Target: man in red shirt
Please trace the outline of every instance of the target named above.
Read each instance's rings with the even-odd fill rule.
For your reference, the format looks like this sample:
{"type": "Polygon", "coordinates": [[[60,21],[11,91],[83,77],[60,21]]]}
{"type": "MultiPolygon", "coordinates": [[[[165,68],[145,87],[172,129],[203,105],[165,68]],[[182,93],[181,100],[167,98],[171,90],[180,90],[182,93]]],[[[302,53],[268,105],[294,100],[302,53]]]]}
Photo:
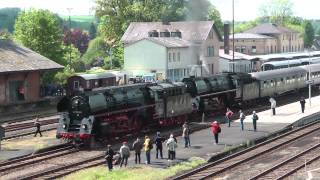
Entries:
{"type": "Polygon", "coordinates": [[[228,123],[228,127],[232,126],[231,125],[231,117],[233,114],[233,112],[228,108],[227,107],[226,118],[228,123]]]}
{"type": "Polygon", "coordinates": [[[214,121],[211,125],[211,129],[213,134],[214,134],[215,139],[215,143],[213,144],[218,144],[218,136],[221,131],[221,129],[219,123],[216,121],[214,121]]]}

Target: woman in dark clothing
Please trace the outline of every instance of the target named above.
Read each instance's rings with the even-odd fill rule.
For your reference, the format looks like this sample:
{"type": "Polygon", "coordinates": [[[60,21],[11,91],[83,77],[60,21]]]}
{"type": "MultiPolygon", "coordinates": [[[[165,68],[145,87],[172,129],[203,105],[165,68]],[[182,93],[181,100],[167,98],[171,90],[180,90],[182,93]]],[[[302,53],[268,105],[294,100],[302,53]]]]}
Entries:
{"type": "Polygon", "coordinates": [[[113,167],[112,160],[113,160],[114,152],[110,144],[109,146],[108,144],[107,149],[105,155],[105,157],[109,171],[112,171],[113,167]]]}

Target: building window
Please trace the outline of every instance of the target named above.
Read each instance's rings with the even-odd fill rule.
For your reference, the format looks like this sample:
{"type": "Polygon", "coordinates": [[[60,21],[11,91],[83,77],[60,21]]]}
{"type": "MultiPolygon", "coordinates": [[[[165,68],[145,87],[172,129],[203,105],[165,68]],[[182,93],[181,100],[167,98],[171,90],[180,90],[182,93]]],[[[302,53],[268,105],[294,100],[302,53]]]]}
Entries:
{"type": "Polygon", "coordinates": [[[170,63],[171,61],[171,53],[169,51],[168,55],[168,59],[170,63]]]}
{"type": "Polygon", "coordinates": [[[177,61],[180,62],[180,52],[178,52],[177,55],[177,61]]]}
{"type": "Polygon", "coordinates": [[[242,46],[241,49],[241,53],[245,53],[246,47],[247,46],[242,46]]]}
{"type": "Polygon", "coordinates": [[[240,46],[236,46],[235,52],[240,52],[240,46]]]}
{"type": "Polygon", "coordinates": [[[79,89],[79,85],[80,85],[79,81],[74,81],[74,89],[79,89]]]}
{"type": "Polygon", "coordinates": [[[172,53],[173,59],[172,57],[174,63],[176,60],[176,54],[174,53],[172,53]]]}
{"type": "Polygon", "coordinates": [[[208,36],[209,39],[213,39],[213,30],[211,30],[209,34],[209,38],[208,36]]]}
{"type": "Polygon", "coordinates": [[[213,46],[209,46],[207,49],[207,57],[211,57],[214,56],[214,47],[213,46]]]}
{"type": "Polygon", "coordinates": [[[252,46],[252,53],[256,53],[257,51],[256,46],[252,46]]]}

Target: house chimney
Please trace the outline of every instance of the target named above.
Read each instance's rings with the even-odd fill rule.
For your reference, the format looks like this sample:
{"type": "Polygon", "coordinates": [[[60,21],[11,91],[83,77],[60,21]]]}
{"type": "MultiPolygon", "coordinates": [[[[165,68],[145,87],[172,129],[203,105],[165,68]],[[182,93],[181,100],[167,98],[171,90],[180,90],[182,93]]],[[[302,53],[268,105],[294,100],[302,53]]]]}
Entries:
{"type": "Polygon", "coordinates": [[[224,52],[225,54],[229,54],[229,48],[230,50],[229,43],[230,28],[229,24],[224,24],[224,52]]]}

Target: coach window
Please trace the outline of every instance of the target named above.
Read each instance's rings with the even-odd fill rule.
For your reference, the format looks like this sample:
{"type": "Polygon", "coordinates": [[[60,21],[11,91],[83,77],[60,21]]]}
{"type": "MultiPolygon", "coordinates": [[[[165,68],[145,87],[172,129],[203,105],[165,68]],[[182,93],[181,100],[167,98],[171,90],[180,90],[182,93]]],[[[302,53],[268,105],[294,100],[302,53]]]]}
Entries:
{"type": "Polygon", "coordinates": [[[274,85],[273,80],[271,80],[270,85],[272,88],[274,85]]]}
{"type": "Polygon", "coordinates": [[[74,89],[79,89],[79,81],[74,81],[74,89]]]}
{"type": "Polygon", "coordinates": [[[266,88],[267,88],[267,81],[263,81],[263,87],[266,88]]]}
{"type": "Polygon", "coordinates": [[[171,53],[169,51],[168,56],[168,61],[171,62],[171,53]]]}
{"type": "Polygon", "coordinates": [[[87,88],[90,88],[90,80],[87,80],[86,83],[87,88]]]}
{"type": "Polygon", "coordinates": [[[173,51],[172,56],[173,62],[177,61],[176,60],[176,55],[173,51]]]}

